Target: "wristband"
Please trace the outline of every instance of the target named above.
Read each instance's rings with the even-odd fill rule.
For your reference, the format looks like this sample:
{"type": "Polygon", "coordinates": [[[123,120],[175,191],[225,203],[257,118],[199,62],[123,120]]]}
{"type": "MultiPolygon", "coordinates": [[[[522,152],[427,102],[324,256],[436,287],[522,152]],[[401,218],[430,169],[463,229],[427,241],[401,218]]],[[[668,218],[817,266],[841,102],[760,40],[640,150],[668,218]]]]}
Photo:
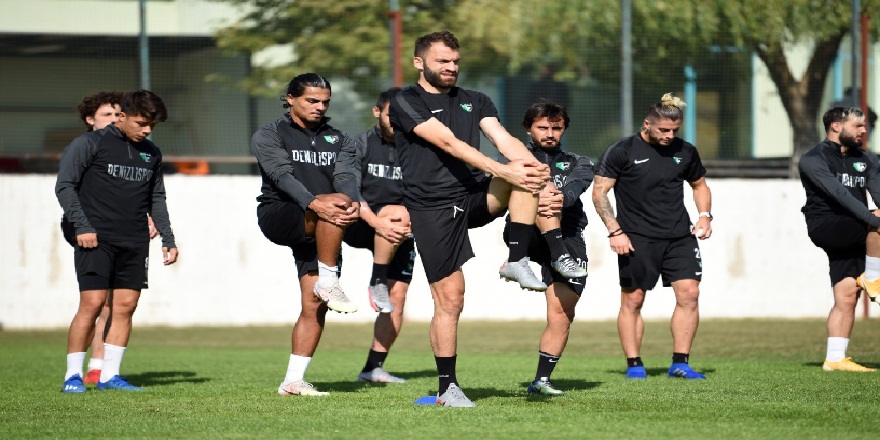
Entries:
{"type": "Polygon", "coordinates": [[[621,228],[619,228],[614,231],[613,231],[606,237],[611,238],[620,235],[621,235],[625,232],[621,230],[623,229],[621,228]]]}
{"type": "Polygon", "coordinates": [[[698,217],[707,217],[710,221],[713,220],[713,217],[711,213],[709,212],[700,212],[698,215],[698,217]]]}

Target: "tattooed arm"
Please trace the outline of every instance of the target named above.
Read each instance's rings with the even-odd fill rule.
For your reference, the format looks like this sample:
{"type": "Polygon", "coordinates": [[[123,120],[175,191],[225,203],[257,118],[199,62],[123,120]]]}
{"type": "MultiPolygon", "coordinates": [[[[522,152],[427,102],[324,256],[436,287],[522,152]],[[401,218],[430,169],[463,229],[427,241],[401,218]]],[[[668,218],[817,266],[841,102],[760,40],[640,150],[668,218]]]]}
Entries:
{"type": "Polygon", "coordinates": [[[593,184],[592,201],[599,216],[607,228],[610,237],[610,246],[617,254],[622,255],[627,254],[634,250],[628,236],[621,228],[615,217],[614,210],[609,200],[608,193],[615,185],[617,179],[596,175],[593,184]]]}

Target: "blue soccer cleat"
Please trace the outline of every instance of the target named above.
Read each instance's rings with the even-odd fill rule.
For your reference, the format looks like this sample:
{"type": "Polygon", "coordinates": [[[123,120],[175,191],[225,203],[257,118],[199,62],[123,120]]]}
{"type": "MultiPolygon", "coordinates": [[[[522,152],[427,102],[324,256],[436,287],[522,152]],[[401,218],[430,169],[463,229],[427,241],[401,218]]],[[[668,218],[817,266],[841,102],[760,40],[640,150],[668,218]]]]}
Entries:
{"type": "Polygon", "coordinates": [[[626,375],[626,379],[646,379],[647,375],[644,366],[632,366],[627,368],[626,375]]]}
{"type": "Polygon", "coordinates": [[[136,391],[142,391],[143,388],[135,386],[129,383],[123,378],[118,375],[116,375],[106,382],[98,382],[96,389],[100,390],[113,390],[136,391]]]}
{"type": "Polygon", "coordinates": [[[82,377],[78,374],[74,374],[65,381],[61,389],[61,392],[68,393],[83,393],[87,391],[87,390],[83,382],[82,377]]]}
{"type": "Polygon", "coordinates": [[[689,364],[685,363],[672,363],[668,371],[668,377],[680,377],[686,379],[706,379],[706,376],[703,374],[695,371],[690,368],[689,364]]]}

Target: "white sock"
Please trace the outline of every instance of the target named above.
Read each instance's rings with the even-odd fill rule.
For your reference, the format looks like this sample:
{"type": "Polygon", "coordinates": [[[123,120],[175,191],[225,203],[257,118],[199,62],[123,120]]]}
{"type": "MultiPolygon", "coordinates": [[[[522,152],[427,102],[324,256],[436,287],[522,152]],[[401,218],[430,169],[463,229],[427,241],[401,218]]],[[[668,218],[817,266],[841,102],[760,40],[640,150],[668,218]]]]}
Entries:
{"type": "Polygon", "coordinates": [[[78,374],[83,378],[83,366],[86,356],[86,352],[76,352],[72,353],[67,353],[66,359],[67,369],[64,377],[65,381],[74,375],[78,374]]]}
{"type": "Polygon", "coordinates": [[[841,361],[845,358],[849,340],[849,338],[837,337],[828,337],[826,360],[830,362],[837,362],[841,361]]]}
{"type": "Polygon", "coordinates": [[[114,376],[119,375],[121,364],[126,347],[113,345],[105,343],[104,345],[105,349],[105,354],[99,382],[106,382],[113,378],[114,376]]]}
{"type": "Polygon", "coordinates": [[[339,271],[338,266],[328,266],[323,263],[319,261],[318,264],[318,271],[319,273],[317,282],[317,286],[322,288],[331,287],[336,283],[338,279],[338,275],[337,275],[339,271]]]}
{"type": "Polygon", "coordinates": [[[88,369],[89,371],[94,370],[101,370],[103,365],[103,359],[98,359],[93,357],[89,359],[88,365],[88,369]]]}
{"type": "Polygon", "coordinates": [[[283,384],[299,381],[303,380],[305,372],[312,358],[310,357],[306,357],[290,354],[289,364],[283,384]]]}
{"type": "Polygon", "coordinates": [[[877,280],[880,276],[880,257],[874,257],[866,256],[865,261],[865,276],[867,280],[872,281],[877,280]]]}

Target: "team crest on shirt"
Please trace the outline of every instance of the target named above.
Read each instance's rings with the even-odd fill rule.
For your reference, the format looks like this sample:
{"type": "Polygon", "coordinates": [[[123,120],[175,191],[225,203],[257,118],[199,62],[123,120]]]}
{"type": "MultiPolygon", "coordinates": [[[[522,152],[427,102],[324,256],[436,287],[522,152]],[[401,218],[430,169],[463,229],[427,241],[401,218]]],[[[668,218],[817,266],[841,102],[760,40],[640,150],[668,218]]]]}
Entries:
{"type": "Polygon", "coordinates": [[[471,112],[473,109],[473,105],[470,103],[466,103],[468,104],[460,104],[460,107],[464,110],[468,112],[471,112]]]}
{"type": "Polygon", "coordinates": [[[325,135],[324,138],[328,143],[333,144],[337,143],[339,140],[339,136],[337,135],[325,135]]]}
{"type": "Polygon", "coordinates": [[[139,153],[139,157],[143,160],[148,163],[151,161],[152,157],[150,154],[141,152],[143,153],[139,153]]]}
{"type": "Polygon", "coordinates": [[[680,164],[682,162],[682,158],[673,156],[673,160],[674,160],[676,164],[680,164]]]}
{"type": "Polygon", "coordinates": [[[564,171],[569,169],[570,167],[570,162],[557,162],[555,165],[557,168],[564,171]]]}
{"type": "Polygon", "coordinates": [[[865,162],[856,162],[852,164],[854,168],[857,172],[863,172],[865,171],[867,167],[865,162]]]}

